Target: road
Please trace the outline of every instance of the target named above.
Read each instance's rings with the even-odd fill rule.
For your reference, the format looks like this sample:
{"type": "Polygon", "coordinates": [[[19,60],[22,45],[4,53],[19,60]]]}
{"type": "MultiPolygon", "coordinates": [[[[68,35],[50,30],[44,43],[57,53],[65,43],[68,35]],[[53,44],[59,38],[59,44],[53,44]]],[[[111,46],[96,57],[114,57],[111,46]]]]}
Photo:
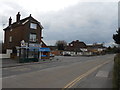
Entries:
{"type": "Polygon", "coordinates": [[[111,88],[108,84],[107,82],[106,85],[102,85],[100,84],[107,81],[102,80],[106,78],[105,77],[108,79],[109,74],[112,69],[113,65],[113,61],[114,55],[104,55],[102,56],[84,57],[65,57],[63,56],[55,57],[54,62],[48,63],[37,64],[21,66],[5,68],[3,68],[3,76],[2,80],[3,84],[2,83],[3,88],[73,88],[71,87],[78,88],[94,88],[94,84],[96,84],[95,87],[98,88],[111,88]],[[100,81],[98,84],[98,80],[100,81]],[[90,82],[91,84],[91,85],[89,84],[90,82]]]}

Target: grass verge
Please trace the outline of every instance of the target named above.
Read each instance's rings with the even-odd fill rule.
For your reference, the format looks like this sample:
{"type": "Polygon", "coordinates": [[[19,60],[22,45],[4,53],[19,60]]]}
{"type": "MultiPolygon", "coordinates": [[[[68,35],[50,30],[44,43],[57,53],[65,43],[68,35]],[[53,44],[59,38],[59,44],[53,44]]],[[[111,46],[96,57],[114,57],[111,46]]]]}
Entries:
{"type": "Polygon", "coordinates": [[[120,90],[120,53],[118,54],[114,57],[114,62],[113,75],[113,88],[118,88],[116,89],[120,90]]]}

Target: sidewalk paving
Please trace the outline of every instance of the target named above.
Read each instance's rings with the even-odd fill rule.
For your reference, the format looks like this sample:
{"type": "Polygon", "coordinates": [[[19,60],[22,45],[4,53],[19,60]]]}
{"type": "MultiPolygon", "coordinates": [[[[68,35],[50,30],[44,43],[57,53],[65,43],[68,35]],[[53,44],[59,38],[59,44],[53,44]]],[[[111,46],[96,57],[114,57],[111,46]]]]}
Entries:
{"type": "Polygon", "coordinates": [[[47,63],[54,62],[58,59],[56,58],[51,58],[53,59],[48,59],[40,60],[37,62],[31,62],[23,63],[19,63],[19,60],[17,59],[1,59],[2,63],[2,65],[0,65],[0,67],[4,68],[11,67],[21,66],[25,65],[38,64],[47,63]]]}

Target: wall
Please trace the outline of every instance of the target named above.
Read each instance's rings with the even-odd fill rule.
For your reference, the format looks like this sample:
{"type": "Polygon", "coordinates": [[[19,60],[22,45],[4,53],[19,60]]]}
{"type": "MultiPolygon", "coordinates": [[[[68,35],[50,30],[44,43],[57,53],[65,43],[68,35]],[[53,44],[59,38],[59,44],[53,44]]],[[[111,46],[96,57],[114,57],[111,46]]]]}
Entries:
{"type": "Polygon", "coordinates": [[[0,54],[0,58],[10,58],[11,56],[12,50],[8,49],[6,54],[0,54]]]}
{"type": "Polygon", "coordinates": [[[10,54],[0,54],[0,58],[10,58],[10,54]]]}

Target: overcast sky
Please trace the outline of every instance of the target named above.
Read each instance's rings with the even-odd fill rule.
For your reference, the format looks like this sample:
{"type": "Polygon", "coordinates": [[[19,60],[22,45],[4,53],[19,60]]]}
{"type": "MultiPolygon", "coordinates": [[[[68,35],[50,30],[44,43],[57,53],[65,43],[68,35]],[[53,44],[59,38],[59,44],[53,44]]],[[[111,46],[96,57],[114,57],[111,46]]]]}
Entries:
{"type": "Polygon", "coordinates": [[[103,43],[103,42],[107,45],[109,45],[113,43],[112,35],[115,33],[116,33],[116,29],[118,28],[118,0],[71,0],[0,0],[0,8],[1,6],[0,15],[0,40],[3,40],[4,34],[3,30],[2,29],[6,27],[8,24],[8,20],[11,15],[13,23],[15,21],[17,12],[20,12],[21,14],[21,19],[25,18],[26,17],[30,14],[42,24],[44,28],[43,31],[43,42],[44,40],[47,45],[54,45],[57,40],[64,40],[68,42],[69,43],[74,40],[79,40],[84,42],[87,44],[91,44],[96,42],[99,43],[103,43]]]}

